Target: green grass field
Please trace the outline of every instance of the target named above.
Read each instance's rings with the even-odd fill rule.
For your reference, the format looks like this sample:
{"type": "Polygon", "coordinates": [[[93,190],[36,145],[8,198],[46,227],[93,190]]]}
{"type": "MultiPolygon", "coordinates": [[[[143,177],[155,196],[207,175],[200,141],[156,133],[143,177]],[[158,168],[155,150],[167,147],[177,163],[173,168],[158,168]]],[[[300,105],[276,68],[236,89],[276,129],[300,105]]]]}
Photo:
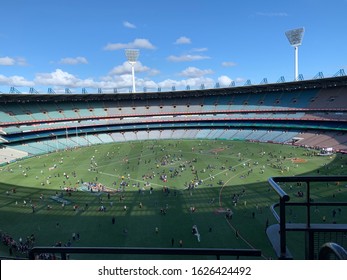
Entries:
{"type": "MultiPolygon", "coordinates": [[[[167,140],[109,144],[86,147],[34,157],[1,167],[0,176],[0,230],[17,240],[35,234],[35,246],[53,246],[59,242],[65,244],[70,241],[73,246],[170,247],[179,247],[179,240],[183,241],[183,247],[200,248],[252,248],[261,249],[264,258],[276,258],[265,233],[266,222],[272,225],[275,221],[268,207],[279,199],[266,181],[272,176],[345,174],[346,156],[337,154],[330,157],[315,156],[313,151],[287,145],[283,145],[229,141],[167,140]],[[80,188],[85,182],[98,183],[113,191],[109,196],[103,192],[84,191],[80,188]],[[197,225],[201,240],[192,234],[192,225],[197,225]],[[233,210],[232,220],[225,217],[225,209],[233,210]],[[201,182],[192,189],[186,189],[191,182],[201,182]],[[79,233],[81,239],[73,241],[72,233],[79,233]],[[77,188],[70,195],[63,188],[77,188]],[[64,205],[51,197],[59,197],[67,203],[64,205]],[[107,211],[99,211],[102,205],[107,211]],[[160,178],[167,176],[167,181],[160,178]]],[[[347,201],[347,187],[333,184],[316,186],[312,194],[316,201],[347,201]]],[[[304,258],[304,237],[296,234],[289,240],[289,247],[297,260],[304,258]]],[[[331,208],[327,207],[312,217],[313,221],[320,222],[324,214],[328,222],[332,222],[331,208]]],[[[285,189],[296,202],[295,194],[304,187],[285,185],[285,189]]],[[[299,210],[287,218],[295,222],[304,220],[304,212],[299,210]]],[[[9,253],[8,247],[1,245],[0,254],[6,257],[9,253]]],[[[347,223],[346,215],[337,215],[336,222],[347,223]]],[[[92,258],[108,258],[112,256],[92,256],[92,258]]],[[[75,256],[70,258],[87,258],[91,256],[75,256]]],[[[116,256],[126,259],[130,256],[116,256]]]]}

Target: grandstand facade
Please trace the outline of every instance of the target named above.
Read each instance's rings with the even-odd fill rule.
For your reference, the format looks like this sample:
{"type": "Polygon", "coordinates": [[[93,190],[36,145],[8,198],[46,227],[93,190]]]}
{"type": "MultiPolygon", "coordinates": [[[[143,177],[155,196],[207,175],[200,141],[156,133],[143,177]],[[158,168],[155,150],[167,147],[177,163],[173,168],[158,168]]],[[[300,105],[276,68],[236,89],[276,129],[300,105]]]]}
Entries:
{"type": "Polygon", "coordinates": [[[82,146],[115,142],[157,139],[218,139],[252,141],[298,145],[320,149],[331,148],[336,151],[347,152],[347,76],[335,77],[293,82],[198,90],[126,94],[0,94],[0,163],[10,162],[20,158],[82,146]]]}

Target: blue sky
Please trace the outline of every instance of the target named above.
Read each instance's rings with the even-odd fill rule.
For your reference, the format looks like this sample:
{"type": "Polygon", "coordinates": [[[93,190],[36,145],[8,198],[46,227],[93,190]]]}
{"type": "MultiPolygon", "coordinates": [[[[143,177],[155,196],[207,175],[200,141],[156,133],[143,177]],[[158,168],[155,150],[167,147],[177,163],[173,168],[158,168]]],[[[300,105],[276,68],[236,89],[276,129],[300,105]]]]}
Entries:
{"type": "Polygon", "coordinates": [[[283,75],[288,82],[294,79],[294,52],[283,32],[303,26],[305,31],[302,45],[299,49],[299,72],[307,79],[314,77],[319,72],[323,72],[325,76],[332,76],[342,68],[347,70],[347,0],[293,0],[289,1],[231,0],[177,0],[173,1],[161,0],[138,0],[126,1],[103,0],[0,0],[0,92],[7,93],[12,85],[21,92],[28,92],[31,86],[40,92],[47,92],[48,87],[57,92],[62,92],[67,88],[77,93],[83,88],[92,93],[101,88],[106,92],[117,88],[118,92],[129,92],[131,85],[131,69],[125,58],[125,48],[135,48],[140,50],[140,56],[135,67],[136,85],[137,91],[156,91],[158,87],[168,91],[174,86],[178,89],[185,89],[188,85],[192,89],[198,89],[203,83],[206,88],[214,87],[217,82],[222,86],[227,86],[233,81],[238,85],[244,85],[247,80],[251,80],[252,84],[259,84],[265,76],[269,82],[276,82],[283,75]]]}

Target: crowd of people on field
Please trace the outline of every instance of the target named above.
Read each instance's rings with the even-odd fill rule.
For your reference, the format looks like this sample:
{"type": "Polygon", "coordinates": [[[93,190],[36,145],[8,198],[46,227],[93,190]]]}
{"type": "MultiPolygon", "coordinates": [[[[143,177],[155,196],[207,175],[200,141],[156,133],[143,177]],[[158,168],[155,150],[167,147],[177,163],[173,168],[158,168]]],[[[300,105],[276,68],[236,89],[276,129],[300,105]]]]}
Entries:
{"type": "Polygon", "coordinates": [[[26,257],[29,251],[33,246],[35,242],[35,236],[36,235],[32,234],[24,239],[20,237],[18,240],[17,240],[10,235],[6,233],[1,232],[1,240],[2,244],[8,247],[10,256],[17,256],[26,257]]]}
{"type": "MultiPolygon", "coordinates": [[[[119,200],[124,212],[131,210],[131,206],[125,204],[125,197],[124,192],[128,186],[138,187],[139,194],[143,195],[148,191],[151,196],[153,189],[152,185],[157,185],[156,181],[152,182],[157,176],[163,184],[162,191],[165,196],[171,196],[171,188],[174,196],[177,195],[176,191],[179,187],[168,187],[175,177],[190,174],[190,180],[180,186],[183,192],[188,191],[191,197],[195,189],[199,188],[202,184],[209,186],[218,185],[224,187],[231,173],[238,176],[242,179],[246,178],[259,170],[262,175],[267,167],[288,171],[286,157],[272,153],[267,154],[267,164],[262,165],[255,161],[246,161],[242,154],[238,152],[236,160],[240,162],[232,164],[227,158],[220,167],[212,164],[205,165],[198,170],[197,159],[186,161],[182,160],[183,155],[170,154],[168,150],[167,155],[151,160],[144,160],[141,156],[138,160],[138,164],[143,164],[143,162],[149,166],[142,176],[142,181],[138,180],[133,180],[130,175],[131,171],[124,172],[123,176],[119,176],[113,184],[115,191],[119,196],[119,200]],[[158,168],[162,166],[167,166],[162,171],[158,168]]],[[[99,182],[98,165],[93,155],[91,162],[90,171],[97,172],[95,181],[83,182],[83,179],[78,180],[88,191],[97,193],[106,193],[108,198],[107,207],[108,213],[114,205],[110,197],[113,193],[106,186],[99,182]]],[[[16,241],[7,234],[1,234],[1,239],[4,244],[9,247],[10,255],[17,251],[25,255],[34,243],[35,239],[35,235],[27,237],[24,243],[22,239],[16,241]]],[[[55,201],[60,202],[62,210],[68,205],[63,199],[66,190],[67,195],[71,196],[72,192],[80,190],[73,186],[74,182],[70,183],[70,173],[63,173],[62,177],[62,183],[60,196],[57,191],[55,201]]],[[[247,206],[245,187],[242,191],[231,194],[229,202],[234,208],[242,205],[247,206]]],[[[98,211],[102,212],[106,212],[106,204],[103,200],[103,195],[99,195],[98,211]]],[[[161,207],[156,201],[154,206],[160,209],[160,215],[166,216],[169,208],[168,205],[161,207]]],[[[84,202],[80,207],[76,204],[72,204],[73,211],[88,210],[88,200],[84,207],[84,202]]],[[[227,219],[232,220],[234,213],[229,207],[224,212],[227,219]]],[[[77,236],[66,243],[57,242],[55,246],[70,246],[73,241],[77,240],[77,236]]],[[[256,213],[262,214],[262,209],[258,204],[254,206],[257,211],[252,211],[252,218],[255,218],[256,213]]],[[[196,205],[192,204],[189,208],[190,213],[200,212],[200,205],[198,212],[196,205]]],[[[47,202],[43,194],[40,194],[38,202],[42,204],[47,202]]],[[[45,259],[49,259],[56,258],[52,255],[46,254],[38,257],[45,259]]],[[[206,199],[207,204],[215,204],[216,197],[206,199]]],[[[304,197],[304,192],[300,189],[296,193],[298,197],[304,197]]],[[[198,234],[196,224],[191,230],[194,235],[198,234]]],[[[33,214],[35,211],[36,205],[29,199],[29,205],[33,205],[33,214]]],[[[7,192],[7,195],[11,195],[17,191],[15,189],[7,192]]],[[[127,157],[125,164],[129,164],[133,159],[127,157]]],[[[72,170],[71,177],[76,178],[77,176],[76,172],[72,170]]],[[[41,207],[48,210],[52,209],[51,203],[45,208],[41,207]]],[[[24,200],[23,206],[26,206],[28,200],[24,200]]],[[[139,208],[143,207],[142,202],[139,202],[139,208]]],[[[262,152],[260,156],[264,157],[266,152],[262,152]]],[[[208,232],[213,232],[211,227],[208,232]]],[[[116,223],[113,218],[112,224],[116,223]]],[[[128,234],[127,228],[125,233],[128,234]]],[[[200,234],[198,239],[200,242],[200,234]]],[[[145,204],[144,208],[148,206],[145,204]]]]}

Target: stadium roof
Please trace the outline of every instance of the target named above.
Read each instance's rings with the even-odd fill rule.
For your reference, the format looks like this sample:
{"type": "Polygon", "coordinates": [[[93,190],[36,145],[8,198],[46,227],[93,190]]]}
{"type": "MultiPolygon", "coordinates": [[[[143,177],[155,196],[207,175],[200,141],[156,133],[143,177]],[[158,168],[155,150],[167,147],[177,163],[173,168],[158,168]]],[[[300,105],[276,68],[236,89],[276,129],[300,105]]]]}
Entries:
{"type": "Polygon", "coordinates": [[[161,92],[131,93],[113,93],[75,94],[27,94],[23,93],[9,94],[0,94],[0,102],[53,102],[86,101],[100,101],[131,100],[167,99],[194,97],[202,97],[206,96],[251,93],[282,92],[288,92],[301,90],[330,88],[347,86],[347,76],[339,76],[337,77],[323,78],[301,81],[287,82],[268,84],[250,85],[238,87],[231,87],[210,89],[190,90],[179,91],[161,92]]]}

